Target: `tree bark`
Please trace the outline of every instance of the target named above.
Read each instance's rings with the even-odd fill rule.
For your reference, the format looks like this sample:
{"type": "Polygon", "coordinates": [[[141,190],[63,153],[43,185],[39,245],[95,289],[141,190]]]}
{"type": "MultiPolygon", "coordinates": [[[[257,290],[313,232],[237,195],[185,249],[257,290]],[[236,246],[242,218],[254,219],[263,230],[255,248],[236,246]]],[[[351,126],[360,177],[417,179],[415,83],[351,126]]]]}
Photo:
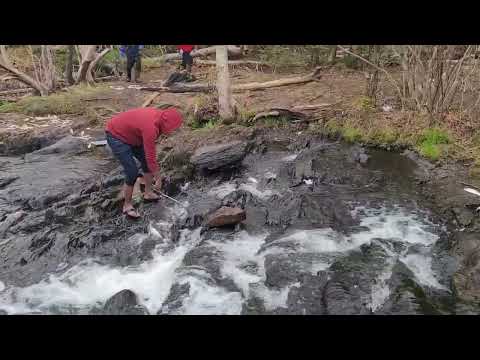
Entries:
{"type": "Polygon", "coordinates": [[[331,45],[328,57],[328,60],[329,64],[334,64],[336,60],[337,50],[337,45],[331,45]]]}
{"type": "Polygon", "coordinates": [[[95,59],[89,64],[87,72],[86,77],[87,82],[92,83],[94,83],[95,79],[95,68],[98,63],[106,54],[112,50],[112,48],[110,47],[105,49],[96,55],[95,59]]]}
{"type": "MultiPolygon", "coordinates": [[[[90,68],[90,64],[95,60],[96,51],[96,45],[79,45],[80,58],[81,58],[80,68],[77,75],[76,84],[82,83],[87,81],[87,75],[90,68]]],[[[90,78],[91,81],[91,75],[90,78]]]]}
{"type": "Polygon", "coordinates": [[[234,114],[232,104],[232,93],[228,65],[228,50],[226,45],[216,45],[216,60],[217,80],[216,85],[218,94],[219,114],[220,118],[224,121],[228,121],[234,118],[234,114]]]}
{"type": "Polygon", "coordinates": [[[72,85],[74,84],[73,71],[73,57],[75,50],[74,45],[68,45],[67,54],[66,64],[65,73],[65,79],[68,85],[72,85]]]}

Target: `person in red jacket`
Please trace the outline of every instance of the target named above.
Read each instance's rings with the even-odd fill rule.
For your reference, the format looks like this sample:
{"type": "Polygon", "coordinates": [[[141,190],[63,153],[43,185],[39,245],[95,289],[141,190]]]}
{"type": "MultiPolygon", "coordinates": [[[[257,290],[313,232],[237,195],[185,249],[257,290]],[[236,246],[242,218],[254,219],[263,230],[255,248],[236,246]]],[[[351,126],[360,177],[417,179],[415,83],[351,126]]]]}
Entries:
{"type": "Polygon", "coordinates": [[[190,53],[192,52],[195,46],[196,45],[178,45],[177,47],[182,57],[182,61],[181,66],[185,69],[186,69],[189,74],[191,73],[191,69],[193,64],[193,59],[190,53]]]}
{"type": "Polygon", "coordinates": [[[181,126],[183,120],[182,116],[177,109],[173,108],[162,110],[151,108],[137,108],[116,115],[107,122],[105,130],[107,142],[116,158],[120,161],[125,173],[125,181],[123,213],[132,218],[139,218],[140,216],[135,210],[132,203],[133,188],[140,175],[134,157],[140,162],[144,174],[143,176],[145,183],[144,201],[156,201],[160,198],[153,192],[153,183],[161,187],[161,177],[159,176],[156,155],[156,141],[160,134],[168,135],[181,126]]]}

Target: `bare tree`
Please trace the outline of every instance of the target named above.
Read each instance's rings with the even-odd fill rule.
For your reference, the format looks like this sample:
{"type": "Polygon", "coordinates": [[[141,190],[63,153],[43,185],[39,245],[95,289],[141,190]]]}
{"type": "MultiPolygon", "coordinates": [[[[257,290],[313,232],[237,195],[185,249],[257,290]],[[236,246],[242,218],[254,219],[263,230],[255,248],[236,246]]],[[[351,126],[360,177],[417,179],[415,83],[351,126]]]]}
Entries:
{"type": "Polygon", "coordinates": [[[228,49],[226,45],[216,45],[216,58],[217,80],[216,85],[218,94],[219,112],[220,118],[224,121],[229,121],[234,118],[234,114],[232,100],[232,95],[230,79],[228,65],[228,49]]]}
{"type": "Polygon", "coordinates": [[[17,69],[11,62],[6,49],[6,45],[0,45],[0,67],[9,72],[14,77],[20,81],[32,87],[36,92],[42,96],[48,95],[55,87],[55,70],[53,64],[53,58],[50,46],[48,45],[42,45],[40,59],[36,59],[30,46],[31,53],[34,70],[34,77],[31,76],[17,69]]]}
{"type": "Polygon", "coordinates": [[[328,62],[331,64],[335,63],[336,59],[337,51],[337,45],[331,45],[330,48],[328,58],[328,62]]]}
{"type": "Polygon", "coordinates": [[[67,55],[65,73],[65,77],[67,84],[72,85],[74,84],[73,71],[73,58],[75,50],[75,49],[74,45],[68,45],[67,51],[67,55]]]}
{"type": "Polygon", "coordinates": [[[96,56],[96,45],[79,45],[78,50],[80,57],[80,67],[77,76],[76,80],[76,84],[89,81],[90,83],[92,80],[91,74],[87,78],[90,68],[90,64],[95,60],[96,56]]]}

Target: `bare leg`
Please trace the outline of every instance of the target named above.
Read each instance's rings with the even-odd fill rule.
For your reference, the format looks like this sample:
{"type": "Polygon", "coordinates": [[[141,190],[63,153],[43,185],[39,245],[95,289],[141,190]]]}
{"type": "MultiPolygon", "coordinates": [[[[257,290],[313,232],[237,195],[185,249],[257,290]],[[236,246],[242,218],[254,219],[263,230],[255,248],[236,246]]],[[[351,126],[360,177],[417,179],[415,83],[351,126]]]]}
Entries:
{"type": "Polygon", "coordinates": [[[152,173],[145,173],[144,175],[145,185],[145,189],[144,198],[147,199],[157,199],[160,197],[154,193],[152,185],[153,185],[153,177],[152,173]]]}
{"type": "Polygon", "coordinates": [[[124,201],[123,212],[128,214],[129,216],[134,217],[136,218],[140,216],[134,209],[132,201],[132,196],[134,187],[133,186],[125,185],[124,190],[124,201]]]}

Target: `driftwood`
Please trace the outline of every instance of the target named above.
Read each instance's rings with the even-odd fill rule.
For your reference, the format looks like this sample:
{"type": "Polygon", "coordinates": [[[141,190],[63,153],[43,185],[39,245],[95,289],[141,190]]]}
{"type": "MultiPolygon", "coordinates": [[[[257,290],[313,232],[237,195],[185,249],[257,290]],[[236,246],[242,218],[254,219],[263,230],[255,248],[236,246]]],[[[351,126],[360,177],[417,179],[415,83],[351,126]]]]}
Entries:
{"type": "MultiPolygon", "coordinates": [[[[307,75],[280,79],[264,82],[256,82],[232,85],[231,89],[235,92],[250,90],[261,90],[269,88],[292,85],[295,84],[302,84],[319,80],[321,76],[320,73],[322,69],[319,66],[315,71],[307,75]]],[[[170,92],[174,93],[189,92],[210,92],[215,90],[215,86],[203,83],[189,84],[176,83],[168,87],[164,86],[156,87],[142,87],[139,89],[147,91],[170,92]]]]}
{"type": "MultiPolygon", "coordinates": [[[[215,54],[216,50],[215,46],[209,47],[197,50],[192,51],[191,54],[192,57],[201,57],[215,54]]],[[[153,60],[158,61],[162,61],[181,60],[181,56],[180,53],[171,53],[158,57],[154,57],[153,60]]],[[[242,55],[242,49],[236,46],[228,45],[228,54],[231,56],[238,56],[242,55]]]]}

